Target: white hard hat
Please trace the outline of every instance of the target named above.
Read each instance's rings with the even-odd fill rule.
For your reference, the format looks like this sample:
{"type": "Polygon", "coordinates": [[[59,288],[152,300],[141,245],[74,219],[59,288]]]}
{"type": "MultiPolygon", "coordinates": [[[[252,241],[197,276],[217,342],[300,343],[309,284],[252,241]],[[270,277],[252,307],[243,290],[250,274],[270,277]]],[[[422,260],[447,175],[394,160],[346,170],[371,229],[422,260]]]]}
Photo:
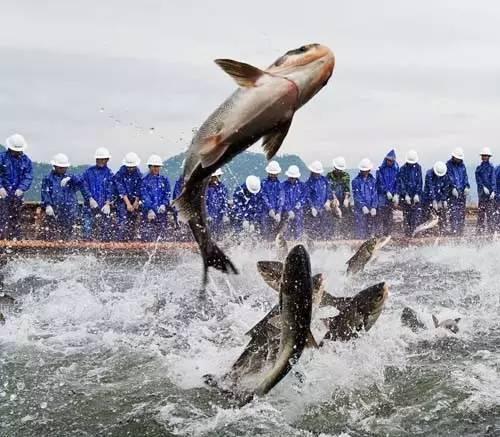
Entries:
{"type": "Polygon", "coordinates": [[[276,161],[273,161],[269,162],[265,169],[265,171],[269,174],[276,175],[281,173],[281,168],[278,162],[276,161]]]}
{"type": "Polygon", "coordinates": [[[111,157],[109,150],[103,147],[99,147],[101,148],[96,149],[95,154],[95,159],[110,159],[111,157]]]}
{"type": "Polygon", "coordinates": [[[294,178],[300,178],[301,175],[299,170],[298,166],[294,165],[289,166],[289,167],[285,173],[287,177],[294,178]]]}
{"type": "Polygon", "coordinates": [[[447,167],[445,163],[441,161],[438,161],[434,164],[433,169],[434,173],[439,177],[446,175],[447,171],[447,167]]]}
{"type": "Polygon", "coordinates": [[[22,152],[27,148],[27,144],[25,138],[21,135],[16,133],[10,136],[6,139],[6,144],[7,148],[13,151],[22,152]]]}
{"type": "Polygon", "coordinates": [[[418,154],[415,150],[409,150],[406,156],[406,163],[411,164],[415,164],[417,163],[419,159],[418,154]]]}
{"type": "Polygon", "coordinates": [[[128,152],[125,156],[122,162],[122,164],[126,166],[127,167],[136,167],[140,165],[141,161],[137,154],[133,152],[128,152]]]}
{"type": "Polygon", "coordinates": [[[70,166],[70,163],[68,158],[66,154],[61,153],[59,153],[55,155],[51,161],[51,163],[53,166],[66,168],[70,166]]]}
{"type": "Polygon", "coordinates": [[[314,161],[308,167],[311,172],[316,173],[322,174],[324,171],[322,163],[319,161],[314,161]]]}
{"type": "Polygon", "coordinates": [[[250,193],[255,194],[256,194],[260,191],[261,187],[261,183],[259,177],[252,175],[251,175],[246,178],[246,182],[245,183],[247,188],[250,193]]]}
{"type": "Polygon", "coordinates": [[[148,166],[163,166],[163,162],[161,157],[153,154],[148,158],[147,163],[148,166]]]}
{"type": "Polygon", "coordinates": [[[213,174],[212,172],[212,176],[214,176],[218,177],[222,175],[223,175],[223,170],[222,172],[221,168],[218,168],[213,174]]]}
{"type": "Polygon", "coordinates": [[[462,148],[460,147],[458,147],[454,149],[452,153],[452,157],[457,158],[455,159],[463,160],[464,158],[464,152],[462,148]]]}
{"type": "Polygon", "coordinates": [[[367,158],[365,158],[361,160],[358,167],[360,171],[368,171],[372,170],[373,166],[372,162],[367,158]]]}
{"type": "Polygon", "coordinates": [[[344,157],[340,156],[333,159],[333,167],[338,170],[345,170],[346,166],[346,162],[344,157]]]}
{"type": "Polygon", "coordinates": [[[480,155],[488,156],[492,156],[491,149],[489,147],[485,147],[481,149],[481,151],[480,155]]]}

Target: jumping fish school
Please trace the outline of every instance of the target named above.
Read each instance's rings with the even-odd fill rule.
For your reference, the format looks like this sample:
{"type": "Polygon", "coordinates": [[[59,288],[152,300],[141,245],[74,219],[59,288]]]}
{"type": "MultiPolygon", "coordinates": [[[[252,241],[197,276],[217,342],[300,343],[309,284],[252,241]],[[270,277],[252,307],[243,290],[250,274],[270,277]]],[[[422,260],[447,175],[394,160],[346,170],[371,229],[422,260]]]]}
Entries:
{"type": "MultiPolygon", "coordinates": [[[[314,161],[308,167],[311,173],[303,183],[299,169],[295,164],[283,171],[277,161],[270,161],[266,167],[267,177],[263,180],[250,174],[231,196],[224,184],[223,171],[219,169],[212,175],[206,194],[207,220],[214,239],[219,240],[227,236],[254,236],[270,241],[274,239],[279,229],[283,229],[286,238],[296,240],[306,237],[315,240],[353,237],[363,239],[376,235],[389,235],[393,232],[394,212],[401,209],[403,216],[403,229],[406,236],[412,236],[416,228],[431,217],[438,217],[440,235],[462,236],[464,230],[466,202],[470,187],[462,148],[455,148],[447,162],[439,161],[424,174],[416,150],[408,151],[400,167],[395,150],[389,151],[376,170],[370,159],[364,157],[358,164],[359,173],[351,182],[344,157],[333,158],[333,170],[325,175],[321,161],[314,161]],[[282,172],[286,178],[280,180],[282,172]]],[[[141,161],[136,153],[126,153],[119,170],[114,174],[107,166],[112,154],[102,146],[94,152],[95,164],[80,175],[71,174],[69,158],[61,152],[51,159],[52,171],[44,177],[41,189],[41,200],[44,240],[126,241],[174,241],[182,238],[177,213],[170,203],[180,194],[183,184],[182,176],[172,185],[168,177],[160,174],[163,162],[160,156],[152,155],[147,159],[148,172],[144,176],[139,169],[141,161]],[[77,193],[83,197],[83,207],[79,207],[77,193]]],[[[24,193],[30,188],[33,178],[31,161],[26,153],[27,143],[22,135],[14,134],[6,139],[7,150],[0,155],[0,239],[23,239],[22,219],[24,193]]],[[[478,209],[477,226],[479,232],[493,232],[498,221],[500,202],[496,197],[500,174],[500,165],[496,169],[491,162],[492,151],[486,147],[479,152],[480,160],[475,173],[478,192],[478,209]]]]}

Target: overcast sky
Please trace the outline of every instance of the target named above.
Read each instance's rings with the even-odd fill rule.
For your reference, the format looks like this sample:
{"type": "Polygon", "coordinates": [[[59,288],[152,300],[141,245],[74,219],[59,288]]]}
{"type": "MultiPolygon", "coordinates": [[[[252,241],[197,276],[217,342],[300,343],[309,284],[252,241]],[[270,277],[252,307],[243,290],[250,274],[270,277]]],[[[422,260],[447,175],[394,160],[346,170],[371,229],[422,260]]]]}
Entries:
{"type": "Polygon", "coordinates": [[[151,152],[166,157],[179,153],[190,143],[192,132],[234,89],[234,82],[213,63],[214,58],[227,57],[264,67],[288,50],[313,41],[328,45],[336,54],[336,69],[328,85],[298,112],[280,152],[300,154],[307,162],[318,158],[330,167],[332,157],[343,154],[352,168],[366,155],[378,163],[389,148],[396,147],[400,160],[409,148],[417,149],[425,165],[448,157],[456,145],[464,147],[469,162],[478,161],[477,151],[485,144],[500,152],[500,1],[438,0],[414,2],[397,0],[357,1],[333,0],[312,2],[255,0],[246,3],[234,0],[200,1],[181,0],[1,0],[0,53],[0,142],[15,130],[25,135],[29,143],[29,154],[34,160],[47,161],[57,152],[66,152],[74,163],[91,162],[95,147],[107,146],[111,151],[115,168],[126,152],[137,151],[144,161],[151,152]]]}

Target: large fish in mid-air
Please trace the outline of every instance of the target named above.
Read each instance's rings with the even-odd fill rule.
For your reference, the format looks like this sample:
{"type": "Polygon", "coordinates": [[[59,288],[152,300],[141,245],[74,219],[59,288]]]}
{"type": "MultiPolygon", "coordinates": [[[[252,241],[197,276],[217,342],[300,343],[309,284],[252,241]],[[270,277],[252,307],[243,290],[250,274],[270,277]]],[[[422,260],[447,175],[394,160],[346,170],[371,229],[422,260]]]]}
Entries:
{"type": "Polygon", "coordinates": [[[371,238],[363,243],[357,251],[346,263],[348,265],[347,270],[347,274],[355,274],[361,272],[365,267],[368,262],[374,257],[375,253],[383,247],[390,241],[391,237],[389,235],[384,237],[375,237],[371,238]]]}
{"type": "Polygon", "coordinates": [[[208,267],[213,267],[226,273],[230,271],[237,273],[235,266],[219,247],[212,240],[206,225],[205,193],[210,175],[260,139],[268,160],[276,154],[288,132],[295,112],[312,98],[319,90],[325,86],[332,74],[334,66],[334,56],[330,49],[320,44],[311,44],[289,51],[278,59],[266,71],[248,64],[228,59],[216,59],[216,63],[235,80],[239,88],[209,116],[197,132],[187,152],[184,170],[184,186],[180,196],[175,200],[174,204],[179,213],[180,219],[188,222],[201,253],[204,265],[203,286],[206,285],[208,267]]]}

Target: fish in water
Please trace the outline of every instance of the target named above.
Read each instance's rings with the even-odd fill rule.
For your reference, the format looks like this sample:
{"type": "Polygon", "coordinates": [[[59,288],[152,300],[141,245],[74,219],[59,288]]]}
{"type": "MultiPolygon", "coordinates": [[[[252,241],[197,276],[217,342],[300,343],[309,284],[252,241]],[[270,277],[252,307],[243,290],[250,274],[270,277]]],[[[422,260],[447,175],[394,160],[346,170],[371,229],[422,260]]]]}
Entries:
{"type": "Polygon", "coordinates": [[[286,230],[288,226],[288,220],[283,219],[278,226],[275,241],[277,249],[277,256],[279,260],[284,260],[288,253],[288,244],[286,240],[284,235],[286,230]]]}
{"type": "Polygon", "coordinates": [[[381,313],[388,295],[388,285],[384,282],[382,282],[363,290],[353,297],[342,308],[337,316],[331,318],[323,319],[328,329],[328,331],[323,340],[334,340],[347,341],[353,338],[357,338],[360,331],[369,331],[378,319],[381,313]]]}
{"type": "Polygon", "coordinates": [[[412,235],[413,237],[420,233],[433,228],[437,226],[439,222],[439,217],[435,212],[431,210],[431,217],[425,222],[416,227],[412,235]]]}
{"type": "Polygon", "coordinates": [[[446,329],[455,334],[458,333],[459,329],[458,324],[461,319],[462,318],[448,319],[439,322],[435,315],[432,315],[433,323],[436,328],[441,327],[446,329]]]}
{"type": "Polygon", "coordinates": [[[419,318],[417,312],[412,309],[408,307],[404,307],[401,316],[401,321],[402,325],[408,327],[415,332],[422,329],[425,329],[425,325],[419,318]]]}
{"type": "Polygon", "coordinates": [[[187,222],[200,249],[204,267],[203,289],[206,285],[208,268],[213,267],[226,273],[238,271],[232,262],[212,240],[206,225],[206,214],[205,195],[208,181],[212,173],[262,138],[262,145],[269,160],[276,154],[288,132],[295,112],[325,86],[332,74],[335,62],[333,54],[329,48],[319,44],[311,44],[289,51],[278,59],[265,71],[248,64],[228,59],[216,59],[216,63],[235,80],[239,87],[222,105],[213,112],[196,133],[187,152],[184,170],[184,186],[180,196],[173,202],[180,219],[187,222]]]}
{"type": "Polygon", "coordinates": [[[364,242],[354,255],[347,261],[347,274],[355,274],[361,272],[365,267],[369,261],[373,258],[377,251],[383,247],[390,241],[391,237],[389,236],[382,237],[374,237],[364,242]]]}
{"type": "Polygon", "coordinates": [[[312,290],[313,284],[312,280],[310,258],[305,248],[301,245],[297,245],[290,252],[286,260],[280,290],[280,304],[281,336],[278,356],[273,367],[263,378],[254,391],[254,395],[261,396],[267,393],[284,378],[301,356],[309,336],[312,313],[312,290]]]}
{"type": "Polygon", "coordinates": [[[232,398],[238,391],[238,385],[244,376],[258,373],[271,363],[272,367],[258,383],[256,388],[249,393],[245,392],[235,395],[241,405],[251,400],[255,395],[262,396],[271,390],[290,370],[293,364],[299,359],[306,344],[311,341],[310,324],[312,315],[313,285],[309,256],[304,246],[298,245],[291,250],[286,259],[282,273],[282,279],[279,285],[280,302],[260,321],[253,328],[247,332],[251,339],[224,379],[230,382],[232,386],[230,391],[222,389],[212,375],[205,375],[205,383],[218,388],[226,394],[233,393],[232,398]]]}

